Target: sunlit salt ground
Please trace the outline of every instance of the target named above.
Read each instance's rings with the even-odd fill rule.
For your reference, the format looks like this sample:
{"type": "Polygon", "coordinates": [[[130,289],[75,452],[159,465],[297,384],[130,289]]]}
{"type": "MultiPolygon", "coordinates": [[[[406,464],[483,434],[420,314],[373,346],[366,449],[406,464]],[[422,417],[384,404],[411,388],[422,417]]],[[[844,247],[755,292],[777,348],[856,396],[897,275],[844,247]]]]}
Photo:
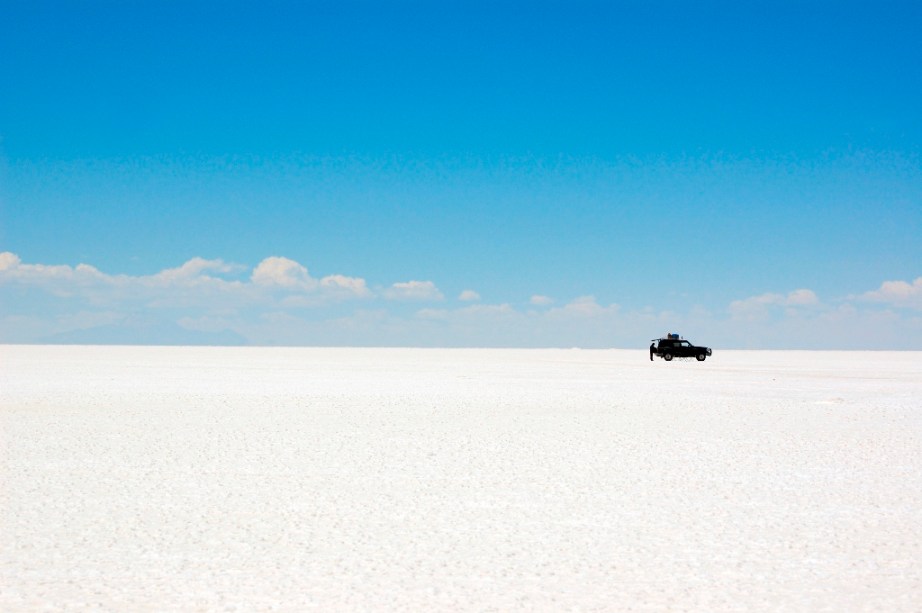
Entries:
{"type": "Polygon", "coordinates": [[[650,362],[645,346],[636,351],[42,347],[0,346],[0,611],[75,610],[624,610],[919,611],[922,607],[922,353],[717,352],[706,362],[650,362]]]}

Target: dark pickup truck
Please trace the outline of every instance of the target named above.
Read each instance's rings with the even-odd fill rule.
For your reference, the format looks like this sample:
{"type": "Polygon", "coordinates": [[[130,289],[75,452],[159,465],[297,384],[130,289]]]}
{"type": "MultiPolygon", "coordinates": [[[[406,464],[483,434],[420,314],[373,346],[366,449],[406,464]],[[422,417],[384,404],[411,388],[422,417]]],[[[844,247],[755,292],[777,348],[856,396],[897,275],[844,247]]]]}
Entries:
{"type": "Polygon", "coordinates": [[[663,338],[653,340],[654,345],[651,345],[651,361],[654,354],[666,361],[671,361],[674,357],[683,358],[695,357],[699,361],[704,361],[707,357],[712,355],[712,349],[708,347],[696,346],[674,334],[670,334],[663,338]]]}

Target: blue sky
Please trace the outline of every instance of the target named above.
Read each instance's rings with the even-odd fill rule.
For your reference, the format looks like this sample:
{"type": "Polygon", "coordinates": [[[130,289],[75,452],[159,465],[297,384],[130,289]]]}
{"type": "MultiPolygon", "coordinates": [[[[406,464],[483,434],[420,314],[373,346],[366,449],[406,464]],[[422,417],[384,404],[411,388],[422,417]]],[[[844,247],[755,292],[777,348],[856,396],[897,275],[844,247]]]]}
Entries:
{"type": "Polygon", "coordinates": [[[922,349],[922,43],[922,5],[916,2],[262,2],[5,2],[0,7],[0,254],[0,342],[252,343],[256,344],[645,347],[649,339],[671,330],[716,347],[922,349]]]}

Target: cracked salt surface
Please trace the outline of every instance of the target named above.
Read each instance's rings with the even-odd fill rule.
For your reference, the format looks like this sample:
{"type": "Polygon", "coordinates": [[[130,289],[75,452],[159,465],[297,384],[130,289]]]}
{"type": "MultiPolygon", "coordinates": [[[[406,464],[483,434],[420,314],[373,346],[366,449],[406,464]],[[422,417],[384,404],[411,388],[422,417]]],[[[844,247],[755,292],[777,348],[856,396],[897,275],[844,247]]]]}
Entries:
{"type": "Polygon", "coordinates": [[[910,353],[720,351],[704,363],[649,362],[645,351],[99,347],[0,346],[0,611],[66,610],[684,610],[919,611],[922,600],[922,354],[910,353]]]}

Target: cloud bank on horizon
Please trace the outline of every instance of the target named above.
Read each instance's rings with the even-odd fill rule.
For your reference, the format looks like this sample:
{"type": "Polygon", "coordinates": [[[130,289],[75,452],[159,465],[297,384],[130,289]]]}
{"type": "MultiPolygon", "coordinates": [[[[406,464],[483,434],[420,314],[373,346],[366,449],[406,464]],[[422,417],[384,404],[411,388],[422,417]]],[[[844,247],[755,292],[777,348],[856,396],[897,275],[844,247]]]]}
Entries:
{"type": "Polygon", "coordinates": [[[709,310],[697,304],[671,310],[626,309],[616,304],[601,304],[592,296],[578,296],[562,302],[538,293],[523,297],[521,304],[485,302],[475,288],[462,291],[455,301],[448,300],[433,280],[398,281],[383,287],[370,287],[363,278],[336,274],[315,278],[303,264],[282,256],[266,257],[254,267],[197,257],[178,266],[147,275],[109,274],[91,265],[25,263],[13,252],[0,252],[0,293],[4,298],[4,311],[0,318],[0,343],[170,344],[367,346],[640,347],[652,336],[673,329],[720,348],[922,349],[922,276],[911,281],[889,280],[860,294],[823,299],[812,290],[800,287],[785,294],[769,292],[732,301],[722,309],[709,310]]]}

